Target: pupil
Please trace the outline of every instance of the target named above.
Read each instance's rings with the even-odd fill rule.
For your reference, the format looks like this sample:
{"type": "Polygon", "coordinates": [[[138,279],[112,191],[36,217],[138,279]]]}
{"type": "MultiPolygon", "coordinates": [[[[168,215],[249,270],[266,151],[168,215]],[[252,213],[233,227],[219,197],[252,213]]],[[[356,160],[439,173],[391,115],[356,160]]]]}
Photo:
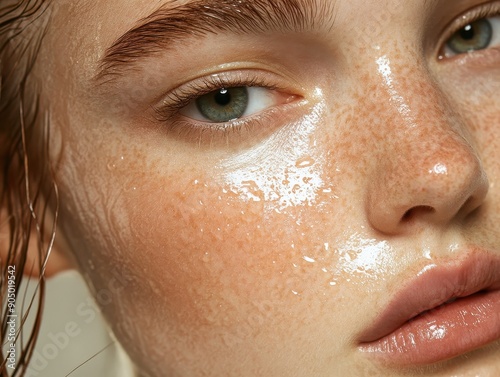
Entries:
{"type": "Polygon", "coordinates": [[[475,31],[473,26],[471,25],[467,25],[467,26],[463,28],[460,32],[460,35],[462,39],[467,40],[473,40],[475,37],[475,31]]]}
{"type": "Polygon", "coordinates": [[[224,88],[225,89],[221,89],[216,95],[215,93],[215,102],[220,106],[227,106],[231,101],[231,95],[228,90],[224,88]]]}

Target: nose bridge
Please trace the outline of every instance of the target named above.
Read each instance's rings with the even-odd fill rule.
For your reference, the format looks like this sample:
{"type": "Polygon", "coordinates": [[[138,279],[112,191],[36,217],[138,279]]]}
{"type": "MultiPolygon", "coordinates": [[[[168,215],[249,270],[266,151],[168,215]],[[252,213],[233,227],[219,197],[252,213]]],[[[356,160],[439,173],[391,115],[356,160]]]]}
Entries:
{"type": "Polygon", "coordinates": [[[421,133],[429,127],[433,133],[452,128],[456,131],[460,130],[455,121],[453,121],[451,111],[446,107],[444,98],[423,65],[416,61],[407,60],[395,64],[385,55],[376,60],[378,79],[381,83],[382,94],[378,100],[384,111],[388,112],[396,131],[402,130],[406,133],[421,133]],[[386,102],[384,97],[388,98],[386,102]]]}
{"type": "Polygon", "coordinates": [[[467,214],[481,204],[487,192],[487,180],[480,161],[471,144],[464,136],[466,132],[459,116],[455,114],[444,95],[420,62],[407,61],[395,64],[385,55],[376,60],[377,77],[379,89],[374,99],[379,110],[379,129],[374,130],[383,146],[378,148],[374,161],[374,176],[369,186],[367,205],[368,216],[373,226],[384,232],[395,233],[409,220],[424,220],[441,223],[449,221],[459,213],[467,214]]]}
{"type": "Polygon", "coordinates": [[[407,60],[394,65],[386,55],[376,59],[379,89],[375,99],[381,129],[373,132],[382,132],[384,145],[380,153],[391,154],[393,157],[381,160],[394,165],[395,170],[402,170],[412,174],[418,173],[445,178],[450,175],[446,173],[455,166],[466,166],[472,164],[478,167],[479,161],[470,141],[464,136],[467,132],[459,116],[453,110],[442,92],[434,82],[430,74],[425,70],[424,65],[416,61],[412,64],[407,60]]]}

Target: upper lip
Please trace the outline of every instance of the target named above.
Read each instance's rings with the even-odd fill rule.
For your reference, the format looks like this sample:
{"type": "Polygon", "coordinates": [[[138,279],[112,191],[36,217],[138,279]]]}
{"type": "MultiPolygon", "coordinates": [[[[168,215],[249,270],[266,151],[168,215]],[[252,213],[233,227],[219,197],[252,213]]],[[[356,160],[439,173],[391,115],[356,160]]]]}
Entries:
{"type": "Polygon", "coordinates": [[[380,339],[390,334],[418,315],[435,308],[452,300],[472,295],[479,292],[500,290],[500,257],[481,250],[471,250],[460,260],[451,260],[438,265],[434,264],[423,269],[418,276],[403,287],[392,299],[387,306],[369,327],[359,337],[360,343],[369,343],[380,339]]]}

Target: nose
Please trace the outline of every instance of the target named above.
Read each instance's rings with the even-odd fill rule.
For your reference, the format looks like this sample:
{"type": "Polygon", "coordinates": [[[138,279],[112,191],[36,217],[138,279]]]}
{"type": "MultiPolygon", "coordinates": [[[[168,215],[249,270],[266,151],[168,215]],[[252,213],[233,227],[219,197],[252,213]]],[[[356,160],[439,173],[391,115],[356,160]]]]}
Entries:
{"type": "Polygon", "coordinates": [[[382,233],[394,235],[404,233],[416,228],[429,225],[446,227],[452,222],[465,218],[482,204],[488,192],[488,179],[477,154],[465,136],[467,126],[456,113],[442,91],[426,73],[413,72],[411,77],[407,76],[400,81],[394,71],[385,67],[380,74],[384,82],[384,91],[379,97],[381,115],[385,120],[381,125],[381,130],[387,135],[373,165],[373,175],[369,180],[366,203],[368,220],[373,228],[382,233]],[[385,76],[391,75],[390,80],[385,76]]]}

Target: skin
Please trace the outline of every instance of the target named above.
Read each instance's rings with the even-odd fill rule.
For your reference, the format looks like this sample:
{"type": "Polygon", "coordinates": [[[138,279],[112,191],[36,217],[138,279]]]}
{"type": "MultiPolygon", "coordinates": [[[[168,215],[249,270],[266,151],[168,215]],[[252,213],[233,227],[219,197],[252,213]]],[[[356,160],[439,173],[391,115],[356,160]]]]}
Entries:
{"type": "Polygon", "coordinates": [[[116,335],[143,376],[495,376],[500,372],[500,343],[495,343],[474,352],[437,365],[402,369],[384,366],[358,351],[357,338],[375,319],[401,285],[430,265],[463,258],[474,246],[493,250],[500,242],[497,225],[500,220],[500,154],[498,128],[500,121],[500,49],[444,60],[437,59],[447,25],[481,1],[384,1],[374,2],[337,0],[335,27],[303,35],[269,34],[259,36],[211,35],[144,60],[111,85],[96,90],[94,78],[105,50],[140,19],[154,11],[162,2],[105,0],[85,3],[59,0],[52,3],[52,16],[33,76],[41,85],[41,100],[50,113],[52,129],[51,147],[61,199],[59,242],[95,291],[104,313],[116,335]],[[182,132],[156,120],[150,109],[171,88],[211,71],[250,70],[257,76],[270,71],[282,84],[275,113],[241,132],[215,134],[200,141],[198,132],[182,132]]]}

